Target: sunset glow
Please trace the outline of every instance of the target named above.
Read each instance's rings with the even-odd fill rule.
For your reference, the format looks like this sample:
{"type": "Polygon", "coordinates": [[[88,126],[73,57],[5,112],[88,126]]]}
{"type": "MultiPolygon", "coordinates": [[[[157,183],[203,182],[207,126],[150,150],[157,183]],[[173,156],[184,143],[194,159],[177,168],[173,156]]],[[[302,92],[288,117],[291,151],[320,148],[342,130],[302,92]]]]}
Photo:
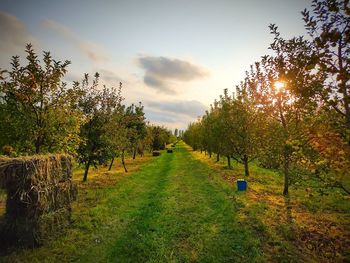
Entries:
{"type": "Polygon", "coordinates": [[[63,60],[67,59],[71,61],[65,80],[69,83],[82,80],[84,72],[93,75],[96,71],[100,73],[102,82],[108,86],[119,86],[119,81],[123,83],[123,94],[126,104],[142,102],[145,107],[146,116],[149,121],[172,128],[186,129],[187,124],[202,114],[224,89],[232,90],[244,77],[245,71],[248,67],[266,53],[272,39],[267,26],[271,23],[277,23],[286,38],[305,32],[300,13],[307,6],[304,1],[282,1],[278,0],[264,1],[253,0],[247,1],[164,1],[157,0],[145,1],[47,1],[40,0],[30,1],[19,0],[15,1],[5,0],[0,2],[0,31],[3,38],[0,45],[0,68],[5,69],[10,67],[10,59],[13,54],[25,57],[24,49],[26,43],[32,43],[35,50],[40,54],[44,51],[50,51],[56,60],[63,60]],[[88,19],[89,14],[99,19],[88,19]]]}
{"type": "Polygon", "coordinates": [[[277,93],[281,92],[285,87],[286,86],[285,82],[281,81],[277,81],[274,83],[274,87],[277,93]]]}
{"type": "Polygon", "coordinates": [[[350,172],[350,29],[350,0],[112,0],[30,0],[0,0],[0,262],[219,262],[350,262],[350,172]]]}

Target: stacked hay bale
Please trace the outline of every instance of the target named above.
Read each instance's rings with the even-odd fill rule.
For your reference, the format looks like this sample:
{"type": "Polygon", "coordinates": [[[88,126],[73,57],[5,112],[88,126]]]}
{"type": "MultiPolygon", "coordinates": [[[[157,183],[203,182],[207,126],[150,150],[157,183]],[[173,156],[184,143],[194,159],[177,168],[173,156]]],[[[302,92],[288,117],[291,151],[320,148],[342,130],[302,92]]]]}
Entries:
{"type": "Polygon", "coordinates": [[[4,221],[0,230],[0,234],[5,242],[1,242],[2,248],[12,244],[27,246],[34,246],[42,244],[44,240],[58,232],[70,223],[71,215],[71,202],[76,199],[77,189],[71,180],[72,170],[71,157],[67,155],[48,155],[46,156],[39,156],[19,158],[0,158],[0,187],[6,189],[7,193],[6,211],[4,221]]]}

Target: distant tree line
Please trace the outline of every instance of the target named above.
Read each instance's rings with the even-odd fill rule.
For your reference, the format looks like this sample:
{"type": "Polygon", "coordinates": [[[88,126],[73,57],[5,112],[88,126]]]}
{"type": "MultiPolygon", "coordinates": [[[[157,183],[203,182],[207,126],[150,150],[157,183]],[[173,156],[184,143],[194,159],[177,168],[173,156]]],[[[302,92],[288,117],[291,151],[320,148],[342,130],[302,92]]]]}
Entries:
{"type": "Polygon", "coordinates": [[[231,158],[245,165],[245,176],[249,176],[249,163],[254,160],[261,166],[280,170],[284,177],[283,195],[288,195],[289,185],[306,178],[315,178],[326,186],[340,188],[349,194],[350,190],[350,24],[350,8],[348,0],[337,1],[333,0],[313,0],[311,12],[305,9],[302,13],[309,39],[300,36],[289,39],[282,38],[276,25],[270,25],[270,31],[274,39],[270,46],[273,54],[263,57],[246,71],[246,76],[237,87],[234,93],[230,95],[226,89],[223,95],[211,105],[210,110],[198,121],[190,124],[184,135],[184,140],[196,150],[200,149],[208,152],[210,156],[214,153],[218,156],[226,156],[229,167],[231,158]]]}
{"type": "Polygon", "coordinates": [[[180,130],[177,128],[175,128],[174,131],[174,133],[173,133],[176,138],[182,138],[184,133],[184,130],[180,130]]]}
{"type": "Polygon", "coordinates": [[[11,70],[0,70],[0,154],[11,156],[53,153],[68,153],[74,156],[85,169],[83,181],[87,180],[89,167],[110,162],[109,170],[111,169],[114,159],[119,156],[127,173],[124,158],[126,154],[130,154],[135,159],[137,154],[143,155],[145,151],[149,151],[162,149],[175,138],[170,131],[163,127],[151,125],[146,121],[143,104],[127,106],[123,104],[122,89],[122,82],[117,89],[99,85],[100,76],[97,72],[91,80],[89,75],[85,74],[82,81],[76,81],[70,86],[61,80],[63,80],[70,62],[55,61],[49,52],[44,52],[41,63],[32,46],[29,43],[26,47],[26,65],[21,65],[19,56],[13,56],[11,62],[11,70]]]}

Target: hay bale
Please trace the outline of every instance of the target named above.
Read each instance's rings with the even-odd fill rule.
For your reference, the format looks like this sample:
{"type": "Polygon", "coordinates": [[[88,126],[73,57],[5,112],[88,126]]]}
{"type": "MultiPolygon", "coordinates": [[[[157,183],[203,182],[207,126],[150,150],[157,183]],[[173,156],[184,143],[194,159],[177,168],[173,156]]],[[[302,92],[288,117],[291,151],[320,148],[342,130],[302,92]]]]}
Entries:
{"type": "Polygon", "coordinates": [[[153,156],[160,156],[160,151],[153,151],[153,156]]]}
{"type": "Polygon", "coordinates": [[[8,242],[4,246],[13,244],[27,246],[34,246],[42,244],[45,240],[61,230],[70,223],[71,215],[71,202],[76,199],[77,192],[77,188],[71,181],[72,170],[71,157],[67,155],[49,155],[45,156],[38,156],[18,158],[0,158],[0,187],[6,189],[7,193],[6,211],[3,225],[0,230],[0,235],[5,236],[8,242]]]}
{"type": "Polygon", "coordinates": [[[173,153],[173,150],[172,149],[168,149],[167,152],[168,153],[173,153]]]}

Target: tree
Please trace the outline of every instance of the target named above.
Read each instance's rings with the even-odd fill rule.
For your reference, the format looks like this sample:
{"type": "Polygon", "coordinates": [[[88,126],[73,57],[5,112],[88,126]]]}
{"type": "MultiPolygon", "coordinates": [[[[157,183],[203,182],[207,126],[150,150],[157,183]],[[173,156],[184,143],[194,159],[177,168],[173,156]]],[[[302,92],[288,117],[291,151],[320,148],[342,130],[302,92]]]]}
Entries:
{"type": "Polygon", "coordinates": [[[229,99],[228,102],[227,109],[229,113],[229,119],[227,125],[229,132],[227,139],[227,141],[231,154],[232,158],[238,162],[243,164],[245,169],[245,175],[249,177],[249,163],[258,157],[263,144],[262,138],[265,131],[264,128],[264,124],[266,119],[263,113],[253,104],[254,100],[248,98],[246,91],[247,88],[246,83],[241,83],[241,85],[237,87],[237,92],[236,96],[229,99]]]}
{"type": "Polygon", "coordinates": [[[324,75],[324,82],[321,89],[314,90],[315,92],[327,106],[331,107],[340,115],[343,120],[344,128],[341,135],[345,138],[350,146],[350,53],[350,8],[348,0],[312,0],[312,6],[313,8],[312,13],[305,9],[302,13],[306,29],[312,40],[314,54],[314,58],[310,68],[324,75]]]}
{"type": "Polygon", "coordinates": [[[180,136],[179,133],[179,131],[176,127],[174,131],[174,136],[176,137],[180,136]]]}
{"type": "Polygon", "coordinates": [[[315,178],[324,184],[325,187],[334,187],[339,188],[348,194],[350,194],[350,183],[349,179],[350,161],[348,157],[350,154],[350,147],[339,131],[335,128],[342,122],[341,117],[335,110],[327,111],[321,110],[310,122],[308,129],[308,142],[309,150],[303,154],[305,154],[306,164],[308,169],[313,172],[315,178]]]}
{"type": "Polygon", "coordinates": [[[139,148],[139,152],[141,155],[142,156],[146,150],[150,152],[152,151],[152,145],[153,141],[152,132],[153,127],[147,124],[146,125],[146,136],[140,141],[139,148]]]}
{"type": "Polygon", "coordinates": [[[223,126],[222,128],[223,122],[219,119],[221,119],[219,105],[219,103],[215,100],[213,105],[211,105],[209,116],[210,115],[210,119],[211,127],[210,131],[213,141],[212,140],[213,148],[213,152],[215,152],[217,156],[216,161],[218,162],[220,159],[220,155],[224,155],[225,145],[225,140],[223,132],[222,134],[223,126]]]}
{"type": "MultiPolygon", "coordinates": [[[[118,91],[114,88],[108,88],[104,86],[102,90],[98,89],[99,79],[99,75],[97,72],[90,86],[88,74],[85,74],[81,87],[82,95],[79,102],[79,106],[85,117],[85,122],[80,129],[80,133],[82,140],[78,150],[78,155],[79,161],[85,165],[85,169],[83,179],[83,181],[86,181],[90,166],[93,165],[105,163],[108,159],[112,157],[113,152],[111,148],[109,132],[111,132],[108,127],[114,113],[121,108],[121,84],[118,91]]],[[[80,87],[79,83],[75,83],[75,86],[80,87]]]]}
{"type": "Polygon", "coordinates": [[[279,122],[281,126],[281,142],[283,146],[281,154],[281,165],[284,176],[284,185],[283,194],[287,196],[290,182],[290,169],[293,153],[292,141],[305,139],[303,131],[301,127],[306,116],[312,115],[317,106],[310,95],[305,96],[305,90],[311,87],[318,87],[320,83],[320,76],[316,74],[311,75],[307,74],[309,68],[309,64],[313,57],[310,47],[310,43],[301,37],[295,37],[289,40],[283,39],[278,31],[276,26],[272,24],[270,27],[271,33],[274,37],[274,40],[270,47],[274,52],[273,56],[264,56],[261,62],[256,64],[256,81],[251,78],[253,90],[256,98],[258,98],[266,113],[279,122]]]}
{"type": "Polygon", "coordinates": [[[146,127],[145,118],[143,110],[144,108],[140,101],[139,105],[135,105],[133,104],[130,106],[126,108],[125,116],[124,117],[128,135],[127,136],[130,141],[130,144],[132,149],[133,155],[133,159],[135,159],[137,151],[140,145],[141,141],[145,138],[147,134],[146,127]]]}
{"type": "Polygon", "coordinates": [[[62,62],[53,60],[49,52],[43,52],[43,66],[40,62],[31,44],[26,45],[27,61],[27,65],[22,67],[18,56],[13,56],[11,64],[13,68],[9,71],[5,70],[1,71],[0,82],[0,119],[1,123],[0,132],[2,135],[0,141],[0,146],[7,145],[13,146],[18,152],[26,154],[63,151],[65,152],[74,153],[79,143],[79,128],[81,121],[81,115],[76,109],[79,92],[75,87],[69,88],[61,80],[67,72],[67,68],[70,63],[69,61],[62,62]]]}
{"type": "Polygon", "coordinates": [[[152,125],[149,129],[150,129],[152,140],[151,146],[152,150],[160,150],[164,149],[166,144],[170,143],[171,137],[171,131],[170,131],[165,128],[161,126],[156,126],[152,125]]]}
{"type": "Polygon", "coordinates": [[[311,12],[305,9],[302,13],[307,32],[311,38],[312,42],[313,59],[309,69],[309,74],[317,74],[323,76],[321,85],[312,87],[313,98],[317,100],[320,106],[320,109],[316,117],[311,120],[309,140],[314,151],[310,159],[315,161],[313,167],[316,177],[328,186],[341,188],[349,194],[349,186],[345,183],[348,179],[350,167],[349,158],[343,158],[350,155],[350,44],[350,6],[348,0],[313,0],[312,8],[311,12]]]}
{"type": "Polygon", "coordinates": [[[201,123],[202,121],[202,130],[203,130],[202,134],[204,135],[202,139],[202,143],[205,150],[208,151],[209,157],[210,159],[215,148],[215,139],[212,127],[214,123],[213,124],[213,119],[211,115],[210,115],[208,111],[206,111],[206,113],[202,118],[201,123]]]}
{"type": "Polygon", "coordinates": [[[198,122],[191,123],[189,124],[187,129],[184,135],[184,141],[192,147],[195,152],[198,149],[203,149],[201,138],[202,140],[201,132],[202,134],[202,129],[200,120],[196,121],[198,122]]]}

